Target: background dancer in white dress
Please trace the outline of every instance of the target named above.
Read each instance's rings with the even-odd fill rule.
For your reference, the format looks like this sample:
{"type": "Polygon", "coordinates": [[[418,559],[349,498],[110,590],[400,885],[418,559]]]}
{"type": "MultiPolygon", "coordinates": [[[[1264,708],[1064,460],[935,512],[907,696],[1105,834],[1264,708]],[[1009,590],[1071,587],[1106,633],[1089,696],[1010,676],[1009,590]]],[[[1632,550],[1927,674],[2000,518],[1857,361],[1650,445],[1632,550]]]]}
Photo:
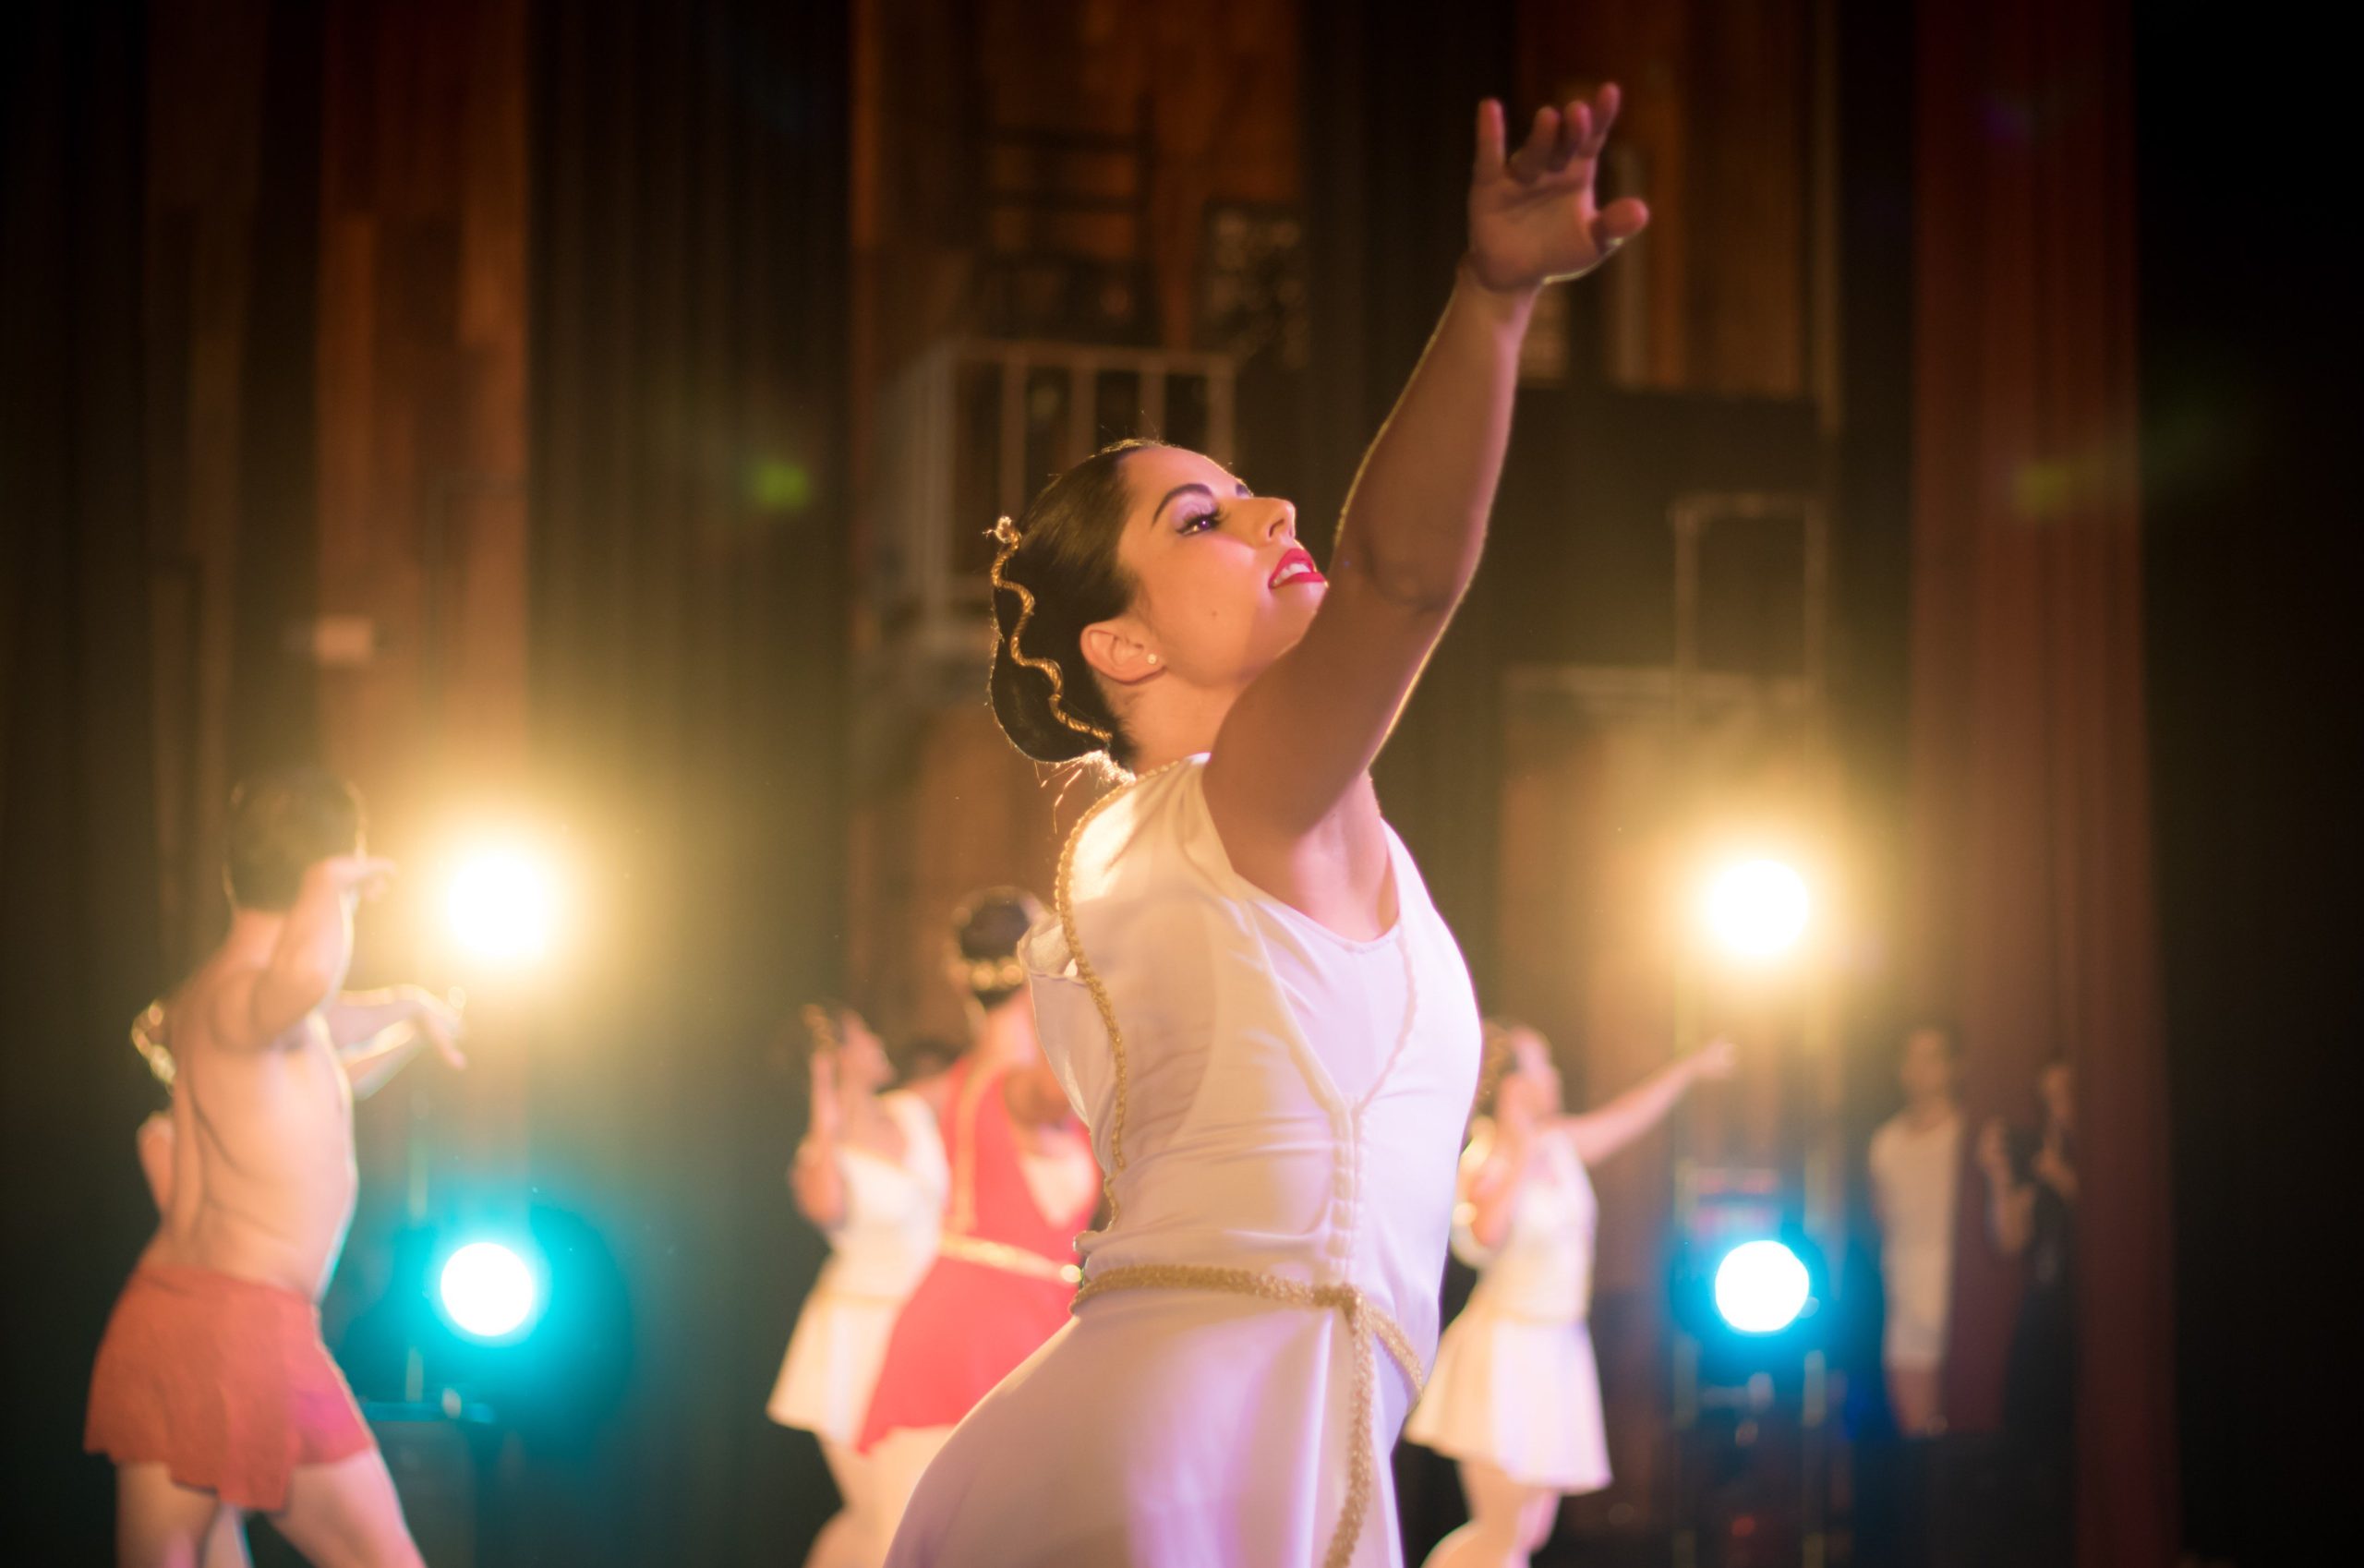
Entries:
{"type": "Polygon", "coordinates": [[[880,1093],[893,1072],[880,1042],[850,1008],[805,1008],[805,1025],[813,1034],[811,1120],[789,1174],[799,1209],[828,1237],[832,1251],[803,1304],[766,1411],[776,1422],[814,1432],[841,1497],[841,1509],[818,1533],[805,1560],[808,1568],[874,1568],[884,1560],[898,1512],[881,1494],[873,1462],[854,1449],[898,1313],[935,1257],[949,1174],[934,1108],[908,1090],[880,1093]]]}
{"type": "Polygon", "coordinates": [[[1960,1175],[1968,1160],[1965,1123],[1957,1096],[1960,1068],[1956,1034],[1946,1025],[1925,1023],[1907,1035],[1898,1073],[1906,1105],[1874,1132],[1868,1156],[1871,1195],[1881,1238],[1881,1271],[1886,1308],[1882,1351],[1883,1370],[1898,1429],[1908,1440],[1936,1437],[1945,1432],[1944,1369],[1948,1342],[1960,1175]]]}
{"type": "Polygon", "coordinates": [[[1439,1543],[1426,1568],[1522,1568],[1550,1536],[1561,1497],[1601,1490],[1611,1480],[1598,1372],[1587,1321],[1598,1210],[1588,1170],[1654,1129],[1696,1082],[1731,1076],[1735,1048],[1720,1040],[1671,1064],[1593,1112],[1564,1115],[1562,1080],[1546,1041],[1531,1028],[1507,1020],[1489,1020],[1488,1072],[1500,1075],[1481,1103],[1462,1163],[1453,1249],[1480,1273],[1465,1310],[1444,1333],[1429,1383],[1405,1429],[1405,1438],[1457,1460],[1472,1520],[1439,1543]]]}
{"type": "Polygon", "coordinates": [[[1509,433],[1520,345],[1540,286],[1591,270],[1647,221],[1638,201],[1596,207],[1593,175],[1618,102],[1610,87],[1593,100],[1539,112],[1525,146],[1509,156],[1501,105],[1480,106],[1465,256],[1437,332],[1355,482],[1327,581],[1296,541],[1295,513],[1197,452],[1136,441],[1087,458],[996,530],[995,712],[1021,751],[1047,763],[1105,754],[1140,777],[1086,814],[1063,855],[1055,915],[1027,948],[1045,1052],[1088,1125],[1107,1181],[1108,1223],[1087,1237],[1074,1319],[971,1412],[921,1481],[889,1561],[979,1568],[1390,1566],[1400,1562],[1391,1478],[1383,1461],[1431,1355],[1458,1151],[1479,1062],[1478,1018],[1465,967],[1410,859],[1382,819],[1368,771],[1475,572],[1509,433]]]}

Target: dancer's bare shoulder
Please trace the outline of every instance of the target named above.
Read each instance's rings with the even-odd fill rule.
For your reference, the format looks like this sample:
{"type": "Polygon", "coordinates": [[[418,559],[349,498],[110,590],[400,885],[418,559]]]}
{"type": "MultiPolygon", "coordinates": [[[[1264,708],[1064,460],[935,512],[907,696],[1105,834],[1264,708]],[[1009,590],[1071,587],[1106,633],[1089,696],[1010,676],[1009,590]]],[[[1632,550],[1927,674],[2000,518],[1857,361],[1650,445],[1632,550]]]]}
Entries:
{"type": "Polygon", "coordinates": [[[167,1021],[176,1050],[195,1049],[244,1055],[298,1048],[308,1042],[318,1010],[309,1010],[291,1020],[276,1018],[265,1020],[258,1016],[258,993],[270,969],[268,962],[241,955],[219,953],[206,962],[166,1004],[167,1021]]]}
{"type": "Polygon", "coordinates": [[[263,966],[223,953],[208,961],[166,1005],[166,1025],[177,1066],[172,1190],[157,1253],[166,1259],[317,1294],[332,1269],[350,1214],[356,1185],[349,1086],[317,1009],[272,1031],[256,1027],[252,999],[263,966]]]}

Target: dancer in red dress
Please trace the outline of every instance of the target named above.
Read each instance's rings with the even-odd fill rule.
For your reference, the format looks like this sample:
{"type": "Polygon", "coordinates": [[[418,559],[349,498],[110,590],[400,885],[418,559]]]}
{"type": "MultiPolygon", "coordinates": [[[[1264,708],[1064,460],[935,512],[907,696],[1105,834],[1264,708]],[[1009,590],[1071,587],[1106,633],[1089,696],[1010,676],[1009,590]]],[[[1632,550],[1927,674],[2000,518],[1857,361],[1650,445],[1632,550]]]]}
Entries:
{"type": "Polygon", "coordinates": [[[111,1314],[92,1373],[84,1445],[117,1465],[117,1562],[127,1568],[173,1568],[241,1559],[239,1515],[265,1512],[289,1543],[314,1563],[418,1564],[386,1462],[321,1337],[318,1303],[339,1258],[356,1199],[352,1104],[389,1080],[425,1043],[459,1067],[457,1011],[414,986],[368,995],[344,992],[356,906],[392,874],[392,863],[363,853],[360,799],[345,782],[314,769],[296,769],[246,782],[231,800],[226,880],[234,910],[219,948],[139,1026],[139,1043],[173,1087],[171,1120],[142,1128],[140,1152],[163,1218],[111,1314]]]}
{"type": "Polygon", "coordinates": [[[940,1117],[952,1180],[939,1256],[898,1318],[859,1445],[874,1455],[881,1493],[897,1514],[931,1458],[971,1407],[1066,1322],[1078,1275],[1073,1238],[1091,1223],[1100,1192],[1097,1167],[1063,1090],[1042,1058],[1018,944],[1043,911],[1027,894],[1004,887],[977,895],[955,916],[955,971],[970,996],[973,1044],[941,1084],[940,1117]]]}

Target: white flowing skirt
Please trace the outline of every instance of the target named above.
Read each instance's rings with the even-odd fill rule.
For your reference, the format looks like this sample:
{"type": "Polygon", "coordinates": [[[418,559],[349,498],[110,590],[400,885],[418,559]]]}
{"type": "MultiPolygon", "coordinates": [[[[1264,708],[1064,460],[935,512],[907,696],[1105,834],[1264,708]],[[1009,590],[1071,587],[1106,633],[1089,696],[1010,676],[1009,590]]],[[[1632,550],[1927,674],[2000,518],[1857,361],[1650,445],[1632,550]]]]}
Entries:
{"type": "Polygon", "coordinates": [[[846,1295],[826,1288],[826,1282],[809,1296],[800,1314],[766,1409],[772,1419],[782,1425],[809,1430],[838,1443],[850,1445],[860,1435],[901,1302],[887,1297],[846,1295]]]}
{"type": "Polygon", "coordinates": [[[1596,1358],[1586,1322],[1548,1323],[1502,1316],[1474,1303],[1445,1330],[1428,1387],[1405,1430],[1406,1438],[1452,1458],[1489,1462],[1520,1483],[1571,1494],[1606,1488],[1611,1479],[1596,1358]]]}
{"type": "Polygon", "coordinates": [[[1373,1430],[1350,1430],[1356,1350],[1340,1314],[1204,1292],[1153,1290],[1096,1297],[972,1410],[919,1483],[888,1559],[889,1568],[1297,1568],[1321,1562],[1345,1502],[1349,1441],[1373,1445],[1375,1493],[1352,1561],[1356,1568],[1399,1568],[1402,1562],[1388,1453],[1409,1404],[1409,1390],[1395,1365],[1379,1350],[1373,1430]]]}

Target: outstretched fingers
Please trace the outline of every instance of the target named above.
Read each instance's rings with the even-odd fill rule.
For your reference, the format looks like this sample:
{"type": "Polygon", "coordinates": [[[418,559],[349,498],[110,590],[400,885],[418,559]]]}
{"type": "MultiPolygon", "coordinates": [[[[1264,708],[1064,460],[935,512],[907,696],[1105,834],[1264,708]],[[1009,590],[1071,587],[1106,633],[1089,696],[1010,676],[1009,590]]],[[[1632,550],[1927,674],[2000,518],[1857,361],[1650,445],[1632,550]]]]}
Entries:
{"type": "Polygon", "coordinates": [[[1591,135],[1590,107],[1581,100],[1571,100],[1561,111],[1560,133],[1548,165],[1550,172],[1561,173],[1586,152],[1591,135]]]}
{"type": "Polygon", "coordinates": [[[1561,129],[1561,117],[1558,109],[1548,106],[1537,110],[1527,139],[1509,162],[1510,173],[1523,184],[1539,178],[1550,167],[1561,129]]]}
{"type": "Polygon", "coordinates": [[[1484,182],[1499,177],[1503,171],[1506,153],[1505,109],[1499,100],[1489,98],[1480,102],[1478,107],[1476,147],[1473,167],[1473,182],[1484,182]]]}
{"type": "Polygon", "coordinates": [[[1473,180],[1482,182],[1506,175],[1524,183],[1565,171],[1571,164],[1598,157],[1619,114],[1622,94],[1613,82],[1601,86],[1588,100],[1578,98],[1558,106],[1546,105],[1536,112],[1528,135],[1514,153],[1508,149],[1506,112],[1501,100],[1490,98],[1478,103],[1473,180]]]}
{"type": "Polygon", "coordinates": [[[1588,157],[1597,156],[1603,146],[1618,116],[1622,103],[1622,93],[1615,82],[1602,84],[1595,94],[1589,109],[1588,134],[1581,150],[1582,155],[1588,157]]]}

